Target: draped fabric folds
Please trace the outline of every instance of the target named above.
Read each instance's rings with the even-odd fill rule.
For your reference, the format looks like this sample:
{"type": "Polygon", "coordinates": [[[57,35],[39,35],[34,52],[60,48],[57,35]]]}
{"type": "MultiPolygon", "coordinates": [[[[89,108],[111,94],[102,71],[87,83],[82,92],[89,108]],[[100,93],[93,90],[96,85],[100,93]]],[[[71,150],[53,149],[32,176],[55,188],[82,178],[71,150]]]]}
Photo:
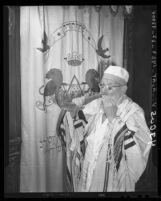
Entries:
{"type": "Polygon", "coordinates": [[[77,6],[22,6],[20,12],[20,30],[21,52],[21,87],[22,119],[22,137],[21,158],[20,181],[20,192],[61,192],[65,191],[64,185],[63,158],[62,146],[56,132],[57,121],[61,110],[55,101],[49,96],[49,103],[45,111],[38,107],[44,100],[43,93],[40,93],[40,88],[45,85],[47,81],[45,77],[48,71],[55,68],[61,70],[63,77],[63,81],[68,87],[74,77],[80,83],[85,82],[86,71],[92,68],[97,70],[102,57],[97,52],[97,43],[103,34],[102,45],[103,49],[109,48],[106,52],[106,56],[110,55],[109,59],[104,60],[110,63],[114,62],[118,65],[123,65],[123,42],[124,18],[121,7],[116,16],[112,15],[108,6],[102,6],[100,12],[95,11],[94,6],[84,6],[82,10],[77,6]]]}

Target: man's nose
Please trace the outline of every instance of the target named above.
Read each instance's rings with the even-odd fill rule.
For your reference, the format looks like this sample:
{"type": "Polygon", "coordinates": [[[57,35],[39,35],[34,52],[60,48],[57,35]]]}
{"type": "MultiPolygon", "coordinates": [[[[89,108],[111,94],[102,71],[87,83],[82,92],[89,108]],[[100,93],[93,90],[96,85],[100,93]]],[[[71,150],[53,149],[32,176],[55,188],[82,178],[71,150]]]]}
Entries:
{"type": "Polygon", "coordinates": [[[108,95],[108,90],[105,88],[101,88],[101,93],[102,93],[106,95],[108,95]]]}

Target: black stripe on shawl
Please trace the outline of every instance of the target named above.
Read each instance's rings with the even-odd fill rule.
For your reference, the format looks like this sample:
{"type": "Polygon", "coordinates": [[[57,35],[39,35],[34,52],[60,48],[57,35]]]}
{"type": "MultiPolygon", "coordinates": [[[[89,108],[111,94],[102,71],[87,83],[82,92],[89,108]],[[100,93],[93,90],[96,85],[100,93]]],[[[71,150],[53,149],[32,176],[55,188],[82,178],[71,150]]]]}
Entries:
{"type": "Polygon", "coordinates": [[[124,125],[118,132],[114,138],[114,145],[117,139],[120,135],[121,133],[127,129],[128,129],[126,125],[125,123],[124,125]]]}
{"type": "Polygon", "coordinates": [[[77,151],[76,156],[79,160],[79,162],[81,157],[79,153],[77,151]]]}
{"type": "Polygon", "coordinates": [[[87,121],[85,116],[82,110],[81,109],[78,113],[78,115],[79,119],[83,120],[87,125],[88,121],[87,121]]]}
{"type": "Polygon", "coordinates": [[[83,126],[84,128],[84,124],[87,124],[88,123],[84,114],[82,110],[80,110],[77,115],[78,116],[73,119],[75,129],[76,128],[83,126]],[[79,123],[76,122],[79,121],[79,123]]]}
{"type": "Polygon", "coordinates": [[[84,158],[85,155],[85,151],[86,149],[85,144],[85,140],[83,139],[80,143],[80,148],[84,158]]]}
{"type": "Polygon", "coordinates": [[[80,127],[84,125],[82,124],[84,123],[80,122],[79,123],[74,125],[75,128],[79,128],[80,127]]]}
{"type": "Polygon", "coordinates": [[[65,135],[65,129],[64,129],[60,127],[59,130],[61,133],[61,134],[65,135]]]}
{"type": "Polygon", "coordinates": [[[61,141],[62,145],[62,146],[66,147],[66,143],[64,139],[64,137],[65,136],[61,135],[59,137],[61,141]]]}
{"type": "Polygon", "coordinates": [[[121,151],[118,157],[117,161],[118,161],[116,165],[116,169],[118,170],[120,165],[120,162],[122,158],[122,143],[121,145],[121,151]]]}
{"type": "MultiPolygon", "coordinates": [[[[61,133],[60,129],[60,125],[63,124],[63,119],[66,113],[66,110],[62,109],[59,116],[56,129],[57,131],[58,136],[60,137],[61,133]]],[[[62,128],[61,127],[61,129],[62,129],[62,128]]]]}
{"type": "Polygon", "coordinates": [[[133,141],[129,143],[125,145],[124,144],[124,148],[125,150],[135,145],[136,144],[135,141],[133,141]]]}
{"type": "Polygon", "coordinates": [[[67,166],[66,165],[66,169],[68,180],[69,178],[70,183],[72,183],[72,180],[71,175],[67,166]]]}
{"type": "Polygon", "coordinates": [[[73,188],[73,184],[71,175],[67,166],[66,166],[67,180],[67,187],[69,191],[69,192],[73,192],[74,191],[73,188]]]}
{"type": "Polygon", "coordinates": [[[62,146],[66,147],[66,143],[64,138],[65,134],[65,131],[62,127],[61,129],[61,124],[63,124],[63,119],[66,113],[66,110],[62,109],[59,116],[56,129],[57,133],[58,136],[61,141],[62,145],[62,146]]]}
{"type": "Polygon", "coordinates": [[[122,142],[121,142],[119,147],[116,151],[115,157],[114,157],[116,165],[116,169],[118,170],[119,168],[120,162],[122,158],[122,151],[123,139],[122,142]]]}
{"type": "Polygon", "coordinates": [[[124,137],[124,141],[129,140],[127,139],[133,138],[133,137],[135,133],[134,131],[129,131],[131,130],[127,131],[131,133],[129,135],[125,135],[124,137]]]}
{"type": "Polygon", "coordinates": [[[63,128],[61,128],[61,124],[63,124],[63,121],[62,123],[63,120],[62,118],[62,122],[61,120],[59,130],[58,136],[60,139],[63,147],[64,145],[66,148],[65,134],[66,136],[65,129],[63,128]]]}
{"type": "Polygon", "coordinates": [[[124,126],[119,130],[114,139],[114,158],[116,165],[116,169],[118,170],[120,163],[120,162],[122,158],[122,149],[124,138],[125,133],[129,130],[128,129],[125,123],[124,126]]]}
{"type": "Polygon", "coordinates": [[[105,173],[105,178],[104,183],[103,192],[106,192],[107,190],[108,183],[109,171],[109,164],[110,163],[106,162],[105,173]]]}

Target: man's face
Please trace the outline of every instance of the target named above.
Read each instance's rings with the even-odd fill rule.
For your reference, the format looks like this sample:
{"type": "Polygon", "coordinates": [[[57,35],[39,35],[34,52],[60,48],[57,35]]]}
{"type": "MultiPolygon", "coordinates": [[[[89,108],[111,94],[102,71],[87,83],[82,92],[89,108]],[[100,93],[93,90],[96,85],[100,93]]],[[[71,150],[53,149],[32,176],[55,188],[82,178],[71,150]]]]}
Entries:
{"type": "Polygon", "coordinates": [[[100,91],[102,95],[102,100],[104,104],[105,105],[110,104],[114,104],[118,101],[117,100],[120,96],[122,94],[121,87],[117,82],[111,79],[103,77],[103,78],[100,84],[100,91]]]}

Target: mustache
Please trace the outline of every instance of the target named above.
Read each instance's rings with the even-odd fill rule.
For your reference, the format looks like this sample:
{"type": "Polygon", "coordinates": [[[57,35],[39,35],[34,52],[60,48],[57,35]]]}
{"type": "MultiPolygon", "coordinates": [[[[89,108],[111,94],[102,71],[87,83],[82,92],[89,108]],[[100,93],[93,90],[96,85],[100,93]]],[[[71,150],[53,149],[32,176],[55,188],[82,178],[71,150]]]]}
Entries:
{"type": "Polygon", "coordinates": [[[113,100],[113,98],[109,95],[103,95],[101,96],[102,100],[111,100],[109,99],[113,100]]]}
{"type": "Polygon", "coordinates": [[[103,96],[108,96],[110,94],[107,92],[100,92],[100,95],[103,96]]]}

